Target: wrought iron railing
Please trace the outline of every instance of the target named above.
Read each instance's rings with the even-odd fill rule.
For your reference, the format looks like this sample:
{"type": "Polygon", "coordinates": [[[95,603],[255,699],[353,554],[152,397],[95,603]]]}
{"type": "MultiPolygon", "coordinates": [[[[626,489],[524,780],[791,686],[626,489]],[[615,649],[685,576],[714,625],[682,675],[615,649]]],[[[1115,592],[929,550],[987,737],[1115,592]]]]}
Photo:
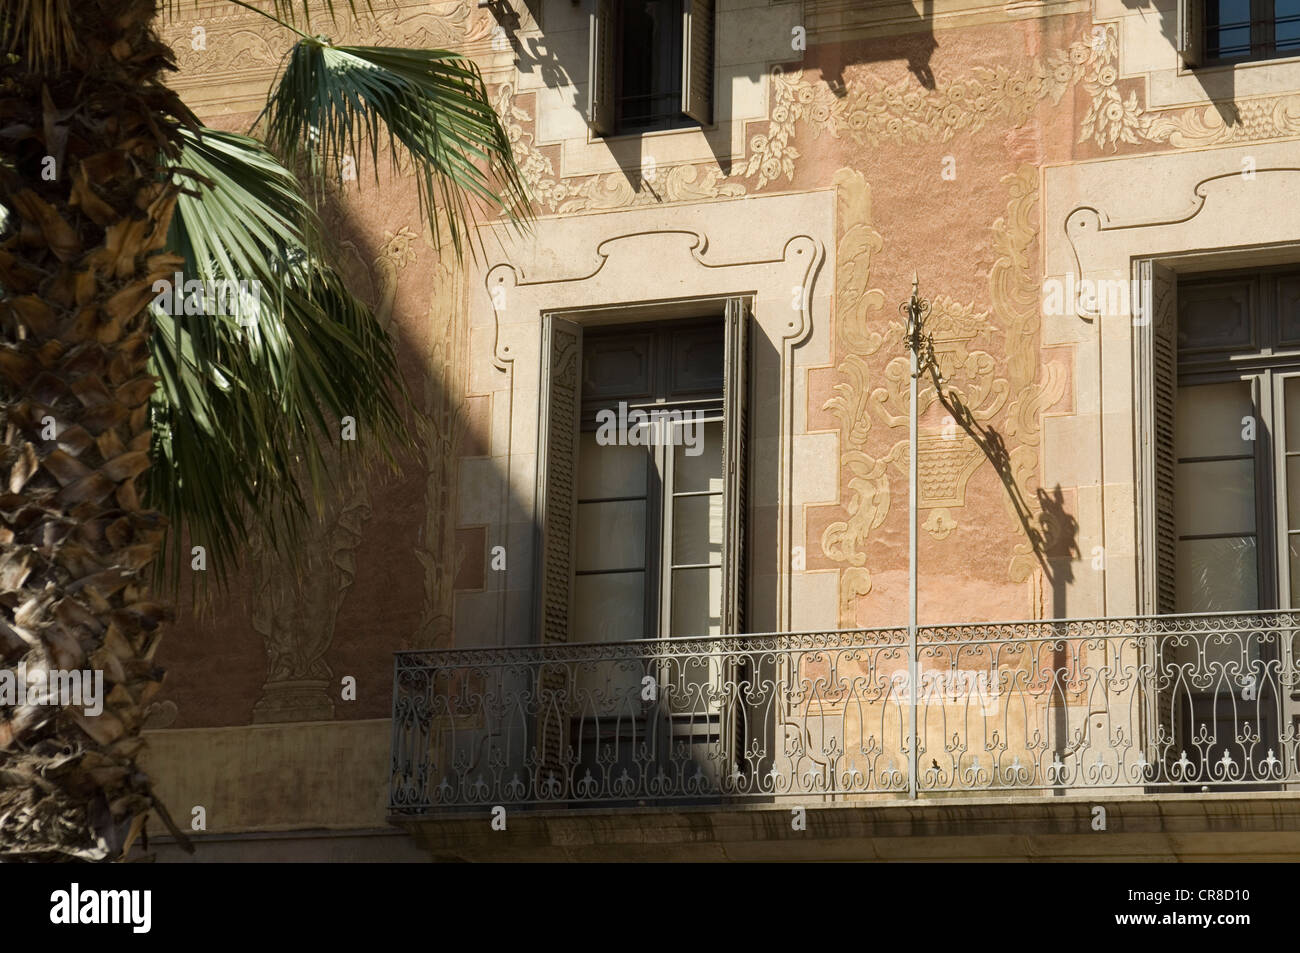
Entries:
{"type": "Polygon", "coordinates": [[[550,645],[398,653],[396,660],[390,809],[395,814],[417,814],[488,805],[595,806],[790,798],[846,799],[921,796],[1220,789],[1300,786],[1299,612],[922,626],[917,633],[917,691],[910,688],[908,629],[894,628],[598,644],[550,645]]]}

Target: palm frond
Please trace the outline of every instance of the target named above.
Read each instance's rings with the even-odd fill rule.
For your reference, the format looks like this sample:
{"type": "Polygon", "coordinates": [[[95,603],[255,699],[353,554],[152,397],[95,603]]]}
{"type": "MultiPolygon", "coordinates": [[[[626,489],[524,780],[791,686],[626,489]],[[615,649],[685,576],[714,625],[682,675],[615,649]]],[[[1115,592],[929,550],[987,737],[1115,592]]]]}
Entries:
{"type": "Polygon", "coordinates": [[[470,60],[448,51],[332,45],[324,39],[307,37],[297,42],[267,106],[268,143],[292,165],[301,163],[318,176],[334,169],[349,155],[359,167],[366,152],[378,182],[381,140],[386,132],[389,159],[397,172],[403,150],[414,160],[419,203],[437,241],[444,223],[459,256],[463,232],[485,211],[503,210],[516,226],[526,225],[529,215],[526,189],[515,161],[508,136],[492,106],[477,66],[470,60]]]}
{"type": "Polygon", "coordinates": [[[72,22],[72,0],[8,0],[0,14],[0,47],[6,55],[20,55],[28,58],[38,67],[46,64],[57,66],[68,61],[77,49],[77,31],[72,22]]]}
{"type": "Polygon", "coordinates": [[[354,417],[360,448],[391,460],[411,440],[398,405],[408,400],[391,341],[365,305],[354,296],[323,254],[320,223],[293,175],[253,138],[207,129],[197,135],[186,131],[176,174],[192,183],[178,201],[168,246],[186,259],[185,280],[245,282],[249,295],[230,297],[218,313],[185,314],[183,308],[155,309],[152,370],[160,380],[154,395],[154,462],[149,471],[148,500],[172,521],[163,564],[174,586],[190,558],[185,544],[205,546],[220,583],[254,530],[283,552],[290,549],[312,507],[321,505],[342,450],[346,470],[374,458],[368,453],[357,456],[339,439],[341,418],[354,417]]]}

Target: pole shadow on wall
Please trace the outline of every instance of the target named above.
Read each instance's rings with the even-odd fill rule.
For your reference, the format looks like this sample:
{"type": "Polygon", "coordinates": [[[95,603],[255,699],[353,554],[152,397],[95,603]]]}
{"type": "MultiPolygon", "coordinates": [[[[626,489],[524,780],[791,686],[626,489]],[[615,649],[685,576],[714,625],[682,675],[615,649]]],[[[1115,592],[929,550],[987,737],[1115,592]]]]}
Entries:
{"type": "Polygon", "coordinates": [[[1072,564],[1080,556],[1077,539],[1078,522],[1065,508],[1063,491],[1059,484],[1050,492],[1040,487],[1035,490],[1036,512],[1015,480],[1011,457],[1002,434],[993,427],[979,423],[956,391],[944,388],[936,366],[931,365],[930,372],[939,402],[968,434],[990,462],[1006,490],[1026,538],[1051,588],[1053,597],[1052,618],[1063,618],[1066,612],[1065,595],[1068,586],[1074,579],[1072,564]]]}

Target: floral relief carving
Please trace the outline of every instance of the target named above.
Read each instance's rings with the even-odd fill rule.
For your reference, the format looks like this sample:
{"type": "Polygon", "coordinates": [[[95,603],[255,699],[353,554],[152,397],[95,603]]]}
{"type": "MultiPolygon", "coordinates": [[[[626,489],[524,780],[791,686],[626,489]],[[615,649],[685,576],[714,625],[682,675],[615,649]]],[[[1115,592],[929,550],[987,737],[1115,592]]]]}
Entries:
{"type": "Polygon", "coordinates": [[[877,458],[866,450],[872,424],[868,404],[871,394],[868,358],[879,351],[885,339],[876,329],[884,302],[883,291],[869,288],[872,258],[884,246],[880,235],[872,228],[871,189],[861,172],[842,168],[835,173],[837,219],[847,225],[837,244],[836,298],[838,350],[846,356],[837,369],[845,379],[833,387],[837,394],[823,406],[839,419],[841,427],[841,465],[847,470],[849,498],[843,502],[847,518],[826,526],[821,539],[822,552],[833,561],[848,564],[840,579],[840,619],[851,624],[856,599],[871,592],[872,580],[863,548],[871,532],[880,526],[888,514],[891,498],[886,470],[891,458],[897,455],[898,443],[886,457],[877,458]]]}
{"type": "MultiPolygon", "coordinates": [[[[1059,361],[1039,365],[1038,303],[1030,261],[1036,238],[1037,170],[1028,164],[1001,179],[1009,194],[1006,211],[993,225],[994,262],[989,275],[990,309],[938,295],[934,298],[929,323],[945,391],[967,409],[970,422],[986,435],[1000,431],[999,440],[1014,438],[1017,444],[992,464],[1008,485],[1007,508],[1022,532],[1028,520],[1050,547],[1060,531],[1036,497],[1042,414],[1060,401],[1068,388],[1068,367],[1059,361]]],[[[866,545],[872,533],[884,522],[891,504],[890,470],[902,481],[908,469],[907,413],[909,361],[901,346],[902,323],[884,320],[884,293],[870,287],[872,257],[882,249],[882,238],[871,225],[871,189],[860,172],[843,168],[835,174],[839,221],[846,224],[837,246],[836,286],[838,375],[833,397],[823,406],[840,421],[842,464],[846,475],[845,518],[827,525],[821,540],[824,556],[843,565],[840,588],[841,623],[853,625],[856,601],[872,590],[866,545]],[[869,446],[872,429],[882,426],[899,433],[881,456],[869,446]],[[878,370],[881,348],[897,343],[897,353],[878,370]]],[[[967,480],[990,460],[985,447],[947,419],[938,430],[924,423],[918,437],[919,505],[930,512],[921,525],[936,541],[948,538],[959,523],[951,511],[964,505],[967,480]]],[[[1034,545],[1017,543],[1008,573],[1012,581],[1025,581],[1035,564],[1034,545]]],[[[932,383],[924,380],[918,391],[918,410],[923,415],[940,399],[932,383]]]]}
{"type": "Polygon", "coordinates": [[[956,134],[977,132],[994,122],[1019,129],[1043,102],[1059,105],[1067,93],[1081,86],[1089,98],[1076,141],[1116,152],[1119,144],[1166,144],[1178,148],[1264,140],[1300,134],[1300,93],[1233,104],[1234,122],[1228,123],[1215,105],[1147,111],[1139,101],[1136,88],[1120,91],[1117,27],[1109,23],[1093,27],[1078,40],[1016,70],[1004,65],[974,68],[968,76],[938,81],[933,90],[920,89],[911,75],[887,84],[865,68],[846,76],[844,95],[838,97],[822,79],[807,79],[803,71],[772,70],[768,128],[749,137],[747,154],[726,177],[715,164],[680,165],[661,172],[661,181],[636,186],[626,173],[616,172],[570,178],[560,176],[523,126],[534,118],[517,104],[512,83],[500,85],[496,105],[505,119],[526,181],[540,205],[552,212],[570,212],[743,195],[782,180],[793,184],[801,152],[793,143],[801,122],[815,139],[825,135],[867,146],[950,141],[956,134]]]}
{"type": "Polygon", "coordinates": [[[1114,24],[1096,26],[1081,39],[1022,70],[976,67],[968,77],[937,82],[935,90],[919,90],[911,76],[886,85],[868,73],[846,79],[847,95],[838,98],[825,83],[807,81],[800,72],[773,74],[773,104],[769,132],[750,140],[753,153],[745,167],[745,175],[758,174],[757,189],[784,172],[793,181],[793,163],[779,162],[793,136],[795,122],[806,122],[815,138],[824,133],[836,138],[847,136],[862,145],[946,142],[959,132],[976,132],[995,119],[1016,128],[1026,122],[1042,100],[1058,105],[1068,91],[1081,86],[1091,99],[1080,124],[1078,143],[1091,141],[1100,149],[1117,150],[1118,144],[1165,143],[1177,148],[1262,140],[1300,134],[1300,93],[1234,103],[1235,122],[1229,124],[1214,105],[1148,112],[1139,102],[1136,88],[1124,95],[1119,88],[1118,41],[1114,24]]]}
{"type": "Polygon", "coordinates": [[[744,195],[747,190],[743,182],[727,180],[716,166],[686,164],[659,169],[651,181],[644,182],[638,189],[623,171],[567,178],[557,175],[552,160],[536,147],[534,134],[524,128],[524,123],[532,123],[534,117],[517,105],[513,84],[504,83],[497,90],[494,103],[508,134],[518,166],[536,204],[551,212],[566,213],[708,199],[744,195]]]}
{"type": "MultiPolygon", "coordinates": [[[[179,71],[175,87],[221,96],[225,89],[214,80],[238,73],[239,79],[270,83],[295,39],[291,31],[280,29],[251,10],[224,3],[163,21],[162,38],[172,48],[179,71]]],[[[459,48],[489,40],[496,22],[488,9],[480,9],[470,0],[432,0],[415,4],[408,1],[401,4],[375,4],[372,10],[359,3],[355,16],[345,9],[333,20],[322,3],[313,11],[312,32],[323,31],[335,44],[387,46],[433,49],[459,48]]],[[[265,85],[249,99],[249,108],[259,108],[265,100],[265,85]]]]}
{"type": "Polygon", "coordinates": [[[990,297],[993,313],[1006,328],[1004,350],[1011,398],[1002,428],[1005,438],[1019,441],[1008,453],[1006,479],[1011,479],[1006,510],[1021,528],[1025,518],[1041,536],[1038,553],[1031,541],[1017,543],[1008,570],[1009,580],[1023,583],[1039,564],[1041,554],[1051,548],[1062,531],[1051,514],[1045,511],[1037,492],[1042,415],[1063,399],[1070,379],[1066,365],[1058,361],[1040,362],[1038,349],[1039,293],[1030,265],[1030,251],[1038,236],[1034,211],[1038,201],[1038,170],[1026,164],[1001,179],[1010,195],[1005,215],[994,222],[994,246],[999,255],[990,271],[990,297]]]}

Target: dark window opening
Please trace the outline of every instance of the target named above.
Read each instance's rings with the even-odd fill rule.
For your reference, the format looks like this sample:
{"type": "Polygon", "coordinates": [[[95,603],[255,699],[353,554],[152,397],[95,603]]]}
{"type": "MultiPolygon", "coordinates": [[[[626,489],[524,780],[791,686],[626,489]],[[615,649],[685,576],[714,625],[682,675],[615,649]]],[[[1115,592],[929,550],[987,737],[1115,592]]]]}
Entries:
{"type": "Polygon", "coordinates": [[[617,71],[617,128],[621,134],[675,128],[693,124],[694,120],[681,112],[682,54],[682,0],[622,0],[616,5],[615,16],[618,58],[617,71]]]}
{"type": "Polygon", "coordinates": [[[714,81],[714,0],[593,0],[589,38],[589,83],[587,117],[596,136],[631,134],[713,124],[712,96],[714,81]]]}

